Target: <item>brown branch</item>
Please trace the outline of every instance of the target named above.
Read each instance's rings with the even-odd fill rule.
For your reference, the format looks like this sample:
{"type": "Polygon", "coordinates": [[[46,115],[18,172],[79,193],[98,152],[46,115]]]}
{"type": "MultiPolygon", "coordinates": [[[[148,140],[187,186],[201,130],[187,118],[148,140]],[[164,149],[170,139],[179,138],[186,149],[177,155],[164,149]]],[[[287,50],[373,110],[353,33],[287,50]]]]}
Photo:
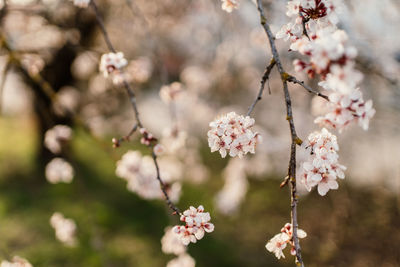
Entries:
{"type": "Polygon", "coordinates": [[[11,67],[11,63],[9,59],[8,59],[3,70],[0,83],[0,115],[2,111],[3,101],[4,88],[8,72],[9,71],[11,67]]]}
{"type": "Polygon", "coordinates": [[[291,99],[287,83],[290,76],[285,72],[280,59],[279,54],[276,48],[275,39],[270,28],[266,18],[261,0],[257,0],[257,7],[260,17],[261,24],[268,38],[271,50],[281,77],[285,99],[287,115],[286,119],[288,120],[291,136],[292,141],[291,146],[290,159],[288,169],[288,174],[290,182],[291,202],[291,221],[293,228],[293,241],[296,252],[296,261],[299,265],[303,267],[304,265],[301,254],[301,249],[298,238],[297,233],[298,228],[297,213],[297,204],[298,202],[296,190],[296,145],[300,145],[302,142],[298,137],[296,133],[292,112],[292,108],[291,99]]]}
{"type": "MultiPolygon", "coordinates": [[[[159,166],[157,160],[157,156],[153,150],[153,145],[148,145],[152,152],[152,156],[156,170],[156,177],[160,184],[160,187],[164,195],[167,204],[169,208],[173,210],[173,214],[180,216],[181,214],[180,210],[173,204],[167,192],[166,184],[163,181],[161,177],[160,172],[159,166]]],[[[133,89],[126,79],[125,79],[123,71],[121,70],[122,77],[124,86],[126,90],[133,108],[135,114],[136,124],[128,135],[130,136],[139,128],[144,128],[141,122],[139,113],[136,101],[136,97],[133,89]]],[[[107,31],[105,27],[104,22],[101,16],[98,8],[94,0],[90,3],[96,15],[97,20],[104,38],[110,51],[116,54],[116,51],[110,39],[107,31]]]]}
{"type": "MultiPolygon", "coordinates": [[[[276,62],[273,57],[268,65],[267,65],[264,73],[260,83],[261,83],[260,88],[258,94],[256,98],[252,104],[249,108],[247,113],[246,116],[249,116],[254,109],[257,103],[262,99],[262,95],[265,87],[265,84],[269,78],[271,72],[276,63],[276,62]]],[[[269,92],[271,95],[270,89],[269,92]]]]}
{"type": "Polygon", "coordinates": [[[304,88],[310,93],[314,94],[325,99],[325,100],[329,101],[329,97],[328,96],[321,93],[315,90],[309,86],[304,83],[304,81],[299,81],[301,80],[296,79],[296,77],[289,75],[289,77],[287,79],[288,82],[290,82],[301,85],[304,88]]]}

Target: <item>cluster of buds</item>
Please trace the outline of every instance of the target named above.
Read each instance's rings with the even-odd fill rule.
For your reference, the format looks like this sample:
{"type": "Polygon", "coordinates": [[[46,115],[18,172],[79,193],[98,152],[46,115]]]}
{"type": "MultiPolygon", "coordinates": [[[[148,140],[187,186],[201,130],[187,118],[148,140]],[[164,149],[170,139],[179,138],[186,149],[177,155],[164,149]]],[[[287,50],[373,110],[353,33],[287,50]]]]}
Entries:
{"type": "Polygon", "coordinates": [[[208,132],[208,142],[212,152],[219,151],[222,157],[226,157],[228,150],[230,156],[233,157],[237,156],[241,158],[249,152],[254,154],[255,152],[256,145],[262,141],[261,137],[258,132],[253,132],[252,128],[256,121],[248,116],[237,115],[235,112],[231,112],[215,120],[208,125],[212,128],[208,132]]]}
{"type": "Polygon", "coordinates": [[[120,74],[120,70],[127,65],[128,61],[124,58],[124,54],[121,52],[114,53],[110,52],[112,53],[103,54],[100,61],[100,65],[99,68],[101,72],[103,72],[104,76],[107,77],[112,74],[120,74]]]}
{"type": "MultiPolygon", "coordinates": [[[[288,223],[286,223],[284,227],[281,229],[281,233],[275,235],[271,240],[270,239],[266,245],[266,249],[270,252],[274,253],[277,258],[280,259],[281,257],[285,258],[285,254],[284,256],[283,251],[289,243],[292,247],[290,252],[292,256],[296,255],[296,252],[293,239],[293,229],[292,224],[288,223]]],[[[307,235],[305,231],[301,229],[297,229],[297,237],[300,238],[305,238],[307,235]]]]}
{"type": "Polygon", "coordinates": [[[297,51],[304,56],[309,57],[308,61],[298,59],[294,60],[295,71],[304,71],[312,78],[318,73],[322,80],[319,85],[331,92],[329,98],[330,102],[328,114],[318,118],[314,121],[324,126],[329,126],[341,131],[351,122],[358,122],[363,129],[367,131],[369,125],[369,121],[375,113],[371,100],[364,102],[362,95],[357,86],[362,81],[362,74],[354,68],[357,51],[354,47],[348,44],[348,35],[343,31],[337,29],[336,25],[338,21],[337,13],[340,13],[344,6],[341,0],[293,0],[288,3],[287,10],[287,16],[294,18],[291,22],[281,28],[275,37],[291,41],[290,50],[297,51]]]}
{"type": "Polygon", "coordinates": [[[230,13],[235,9],[237,9],[239,4],[238,5],[238,0],[221,0],[222,2],[222,10],[224,10],[229,13],[230,13]]]}
{"type": "Polygon", "coordinates": [[[208,221],[212,220],[211,219],[209,212],[204,212],[204,208],[201,204],[197,209],[192,206],[187,210],[185,210],[181,216],[180,220],[187,224],[183,226],[179,225],[174,226],[173,231],[179,235],[180,239],[184,245],[188,245],[190,242],[195,243],[200,240],[204,237],[205,232],[209,233],[214,231],[214,225],[208,221]]]}
{"type": "Polygon", "coordinates": [[[70,0],[73,1],[75,6],[77,6],[81,8],[87,8],[90,3],[90,0],[70,0]]]}
{"type": "Polygon", "coordinates": [[[149,146],[153,143],[151,142],[156,142],[157,140],[153,135],[144,128],[140,128],[139,131],[141,133],[142,137],[140,141],[143,144],[147,146],[149,146]]]}
{"type": "Polygon", "coordinates": [[[344,171],[346,167],[338,163],[338,156],[337,152],[339,149],[337,142],[336,136],[332,134],[323,128],[321,132],[314,132],[309,135],[307,144],[305,144],[306,148],[310,151],[310,155],[309,160],[303,163],[300,176],[300,180],[305,186],[308,191],[311,191],[312,187],[317,186],[318,188],[318,193],[323,196],[331,189],[338,189],[337,177],[344,179],[344,171]]]}

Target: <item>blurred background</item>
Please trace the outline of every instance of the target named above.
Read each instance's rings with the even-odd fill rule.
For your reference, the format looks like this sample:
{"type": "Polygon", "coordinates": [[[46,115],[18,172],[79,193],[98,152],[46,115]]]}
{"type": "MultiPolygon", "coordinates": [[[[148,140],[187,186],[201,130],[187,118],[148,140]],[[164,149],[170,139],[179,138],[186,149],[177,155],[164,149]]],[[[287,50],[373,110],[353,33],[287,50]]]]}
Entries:
{"type": "MultiPolygon", "coordinates": [[[[92,10],[77,8],[68,0],[9,0],[7,12],[3,12],[4,0],[0,0],[1,13],[0,38],[0,214],[0,261],[18,255],[27,259],[35,266],[164,266],[174,256],[162,254],[160,241],[166,226],[178,224],[162,200],[145,199],[127,189],[126,182],[115,175],[116,163],[128,149],[147,152],[134,136],[117,149],[112,148],[111,138],[127,135],[134,123],[133,112],[124,89],[103,76],[98,70],[100,56],[108,51],[92,10]],[[46,180],[45,166],[55,155],[44,146],[44,134],[56,124],[68,125],[73,129],[71,141],[61,154],[73,167],[75,175],[71,184],[51,184],[46,180]],[[76,221],[78,245],[69,248],[57,240],[49,221],[52,214],[57,211],[76,221]]],[[[221,10],[221,1],[203,0],[192,1],[182,0],[98,0],[98,5],[116,50],[124,52],[129,62],[125,72],[136,93],[142,120],[147,128],[169,149],[161,159],[161,175],[171,175],[183,186],[177,206],[183,209],[202,204],[211,215],[216,230],[187,250],[199,266],[293,266],[294,259],[286,249],[286,259],[278,261],[273,254],[266,251],[265,245],[290,219],[290,201],[288,188],[278,189],[287,169],[290,139],[281,84],[275,69],[269,82],[271,94],[267,90],[253,113],[257,129],[263,137],[263,143],[257,147],[257,153],[244,159],[221,159],[218,153],[211,153],[207,143],[208,123],[219,115],[231,111],[244,115],[256,95],[265,66],[271,57],[266,37],[259,23],[259,17],[253,1],[241,0],[239,9],[229,14],[221,10]],[[160,90],[163,86],[178,88],[179,94],[172,100],[166,100],[160,90]]],[[[361,88],[365,99],[372,99],[377,112],[366,132],[355,125],[338,135],[340,162],[347,167],[346,179],[340,181],[339,189],[321,197],[313,190],[310,194],[300,186],[299,225],[309,234],[301,243],[305,266],[400,266],[400,95],[400,2],[396,0],[348,0],[339,25],[348,32],[351,43],[358,49],[357,68],[365,75],[361,88]]],[[[313,97],[298,85],[290,85],[294,108],[294,117],[298,135],[304,140],[309,133],[320,128],[314,124],[313,97]]],[[[290,20],[286,16],[286,0],[264,1],[264,6],[274,32],[290,20]]],[[[286,70],[316,88],[318,81],[294,72],[292,61],[299,55],[288,51],[289,45],[281,40],[277,42],[286,70]]],[[[300,153],[298,162],[306,157],[300,153]]]]}

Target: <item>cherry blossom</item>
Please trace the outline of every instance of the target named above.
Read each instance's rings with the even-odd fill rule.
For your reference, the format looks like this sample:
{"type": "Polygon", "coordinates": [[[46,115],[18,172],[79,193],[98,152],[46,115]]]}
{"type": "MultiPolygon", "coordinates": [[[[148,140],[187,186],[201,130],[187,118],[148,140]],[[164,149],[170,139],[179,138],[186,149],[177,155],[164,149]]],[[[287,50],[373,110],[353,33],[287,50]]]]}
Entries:
{"type": "Polygon", "coordinates": [[[172,228],[174,232],[179,235],[181,241],[184,245],[188,245],[190,242],[195,243],[204,237],[205,232],[209,233],[214,231],[214,225],[208,221],[212,220],[211,219],[209,212],[204,212],[204,208],[201,204],[197,209],[192,206],[187,210],[184,211],[180,218],[181,221],[187,224],[185,226],[177,225],[172,228]]]}
{"type": "Polygon", "coordinates": [[[70,0],[73,1],[75,6],[77,6],[81,8],[87,8],[90,2],[90,0],[70,0]]]}
{"type": "Polygon", "coordinates": [[[166,227],[164,231],[165,233],[161,240],[162,248],[163,253],[168,254],[173,254],[178,255],[182,254],[186,252],[186,247],[182,242],[178,235],[173,231],[172,227],[166,227]]]}
{"type": "MultiPolygon", "coordinates": [[[[160,187],[159,181],[156,179],[157,175],[153,160],[150,156],[142,156],[140,152],[136,151],[129,151],[122,156],[121,160],[117,162],[116,175],[126,180],[128,190],[136,193],[141,197],[147,199],[165,199],[160,187]]],[[[177,179],[177,177],[172,177],[164,170],[168,168],[169,162],[160,160],[160,167],[161,175],[166,186],[171,201],[175,202],[179,199],[181,192],[181,184],[173,181],[177,179]]],[[[175,167],[170,169],[176,169],[175,167]]]]}
{"type": "Polygon", "coordinates": [[[183,91],[183,86],[181,83],[177,82],[174,82],[169,85],[165,85],[161,87],[159,94],[161,98],[164,103],[168,104],[177,99],[177,98],[183,91]]]}
{"type": "Polygon", "coordinates": [[[46,166],[45,171],[45,175],[48,181],[53,184],[60,183],[71,183],[73,179],[74,175],[74,170],[72,166],[68,162],[61,158],[55,158],[49,162],[46,166]]]}
{"type": "Polygon", "coordinates": [[[238,8],[238,0],[221,0],[222,2],[222,9],[229,13],[231,13],[233,10],[238,8]]]}
{"type": "Polygon", "coordinates": [[[310,153],[309,159],[301,165],[300,180],[309,192],[313,187],[317,186],[318,192],[322,197],[330,190],[338,189],[337,176],[341,179],[345,178],[344,172],[346,167],[338,163],[338,156],[337,152],[339,149],[336,136],[332,134],[327,130],[324,127],[321,132],[315,132],[310,134],[308,138],[308,142],[303,144],[310,153]]]}
{"type": "MultiPolygon", "coordinates": [[[[296,251],[294,247],[294,243],[292,239],[293,233],[292,224],[288,223],[286,223],[284,227],[281,229],[281,233],[275,235],[271,240],[270,239],[266,245],[266,249],[270,252],[274,253],[277,258],[280,259],[281,257],[285,258],[283,251],[287,246],[288,243],[292,246],[291,253],[292,255],[296,255],[296,251]]],[[[300,238],[305,238],[307,235],[305,231],[301,229],[297,229],[297,237],[300,238]]]]}
{"type": "Polygon", "coordinates": [[[215,120],[208,125],[212,128],[208,132],[208,142],[212,152],[219,151],[222,157],[226,157],[227,153],[232,157],[238,156],[241,159],[245,154],[250,153],[254,154],[255,152],[256,145],[262,141],[261,137],[257,132],[253,132],[252,127],[254,126],[255,120],[246,115],[246,117],[238,115],[234,112],[231,112],[215,120]]]}
{"type": "Polygon", "coordinates": [[[11,262],[4,260],[1,262],[0,267],[33,267],[27,260],[18,256],[14,256],[11,262]]]}
{"type": "Polygon", "coordinates": [[[71,219],[68,219],[63,216],[64,215],[58,212],[57,212],[55,213],[54,213],[50,219],[50,223],[51,225],[55,230],[57,239],[59,240],[67,246],[75,246],[77,241],[75,236],[76,234],[76,226],[75,222],[71,219]]]}
{"type": "Polygon", "coordinates": [[[127,65],[128,61],[124,58],[124,54],[121,52],[114,53],[110,52],[112,53],[103,54],[100,61],[100,65],[99,68],[101,72],[103,72],[104,76],[107,77],[111,74],[119,74],[119,70],[120,70],[127,65]]]}
{"type": "Polygon", "coordinates": [[[51,152],[57,154],[61,152],[63,146],[70,140],[72,135],[72,131],[71,128],[65,125],[57,125],[45,132],[44,144],[51,152]]]}
{"type": "Polygon", "coordinates": [[[195,267],[195,260],[189,255],[185,253],[183,254],[182,254],[178,257],[174,259],[173,259],[167,263],[166,267],[195,267]]]}

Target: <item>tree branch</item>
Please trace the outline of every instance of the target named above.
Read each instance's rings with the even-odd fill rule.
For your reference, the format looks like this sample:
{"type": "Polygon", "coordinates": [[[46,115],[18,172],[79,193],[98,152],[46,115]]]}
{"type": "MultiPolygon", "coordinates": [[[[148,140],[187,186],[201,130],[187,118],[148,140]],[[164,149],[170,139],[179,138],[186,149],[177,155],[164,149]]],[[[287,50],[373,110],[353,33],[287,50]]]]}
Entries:
{"type": "MultiPolygon", "coordinates": [[[[167,187],[161,178],[159,166],[157,160],[157,156],[153,150],[153,144],[148,146],[152,152],[152,156],[156,170],[156,177],[160,184],[160,188],[164,194],[165,200],[169,208],[173,210],[173,214],[180,216],[181,214],[180,210],[173,204],[167,192],[167,187]]],[[[136,122],[135,126],[132,129],[128,136],[130,136],[139,128],[143,128],[143,126],[140,119],[140,115],[138,109],[136,101],[136,97],[133,89],[130,85],[125,78],[123,71],[121,69],[121,75],[123,80],[123,84],[126,90],[133,108],[135,116],[136,122]]],[[[110,51],[116,54],[116,51],[110,39],[102,18],[98,8],[94,0],[90,3],[96,15],[97,20],[104,38],[110,51]]]]}
{"type": "MultiPolygon", "coordinates": [[[[276,62],[273,57],[268,65],[267,65],[264,73],[260,83],[261,83],[260,87],[259,92],[256,98],[252,104],[249,108],[247,113],[246,116],[249,116],[254,109],[257,103],[262,99],[262,95],[265,87],[265,84],[269,78],[271,72],[276,63],[276,62]]],[[[269,92],[271,93],[270,90],[269,92]]]]}
{"type": "Polygon", "coordinates": [[[292,141],[291,146],[290,159],[288,169],[288,174],[290,182],[291,202],[291,221],[293,228],[293,241],[296,252],[296,261],[299,265],[303,267],[304,265],[301,254],[301,249],[298,238],[297,233],[298,228],[297,213],[297,205],[298,201],[296,191],[296,145],[300,145],[302,142],[298,137],[296,133],[292,112],[292,108],[291,99],[287,83],[290,76],[285,72],[279,57],[279,54],[276,48],[275,39],[270,28],[266,18],[261,0],[257,0],[257,8],[260,15],[260,21],[263,28],[268,38],[273,57],[276,62],[277,67],[281,77],[285,99],[287,115],[286,119],[288,120],[291,136],[292,141]]]}
{"type": "Polygon", "coordinates": [[[310,93],[314,94],[325,99],[325,100],[329,101],[329,97],[328,96],[321,93],[315,90],[309,86],[304,83],[304,81],[299,81],[301,80],[296,79],[296,77],[289,75],[289,77],[287,79],[288,82],[292,82],[292,83],[301,85],[304,88],[310,93]]]}

